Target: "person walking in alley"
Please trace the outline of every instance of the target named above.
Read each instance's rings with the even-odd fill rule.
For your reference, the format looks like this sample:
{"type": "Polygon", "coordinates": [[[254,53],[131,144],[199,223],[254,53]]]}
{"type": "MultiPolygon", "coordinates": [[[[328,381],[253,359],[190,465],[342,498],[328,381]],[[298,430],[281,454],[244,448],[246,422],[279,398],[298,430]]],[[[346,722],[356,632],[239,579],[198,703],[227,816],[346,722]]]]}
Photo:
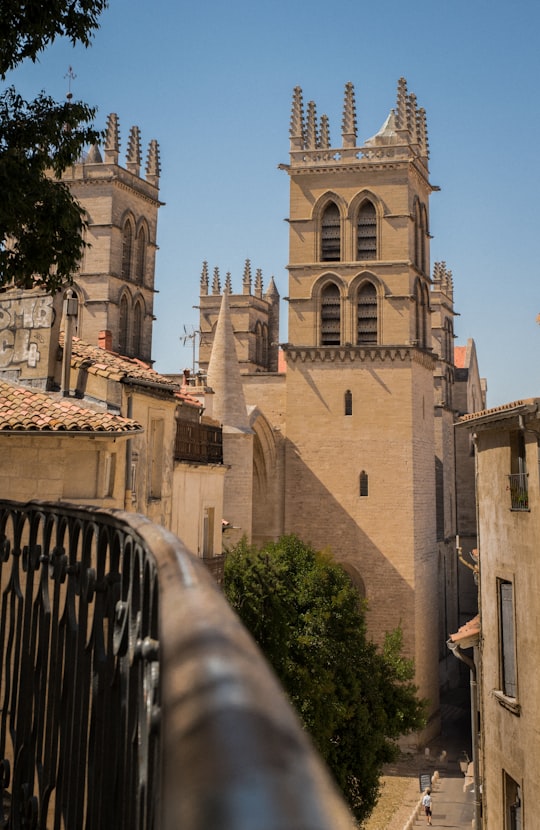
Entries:
{"type": "Polygon", "coordinates": [[[432,804],[431,789],[427,788],[422,799],[422,805],[424,809],[426,817],[426,821],[428,825],[432,825],[432,804]]]}

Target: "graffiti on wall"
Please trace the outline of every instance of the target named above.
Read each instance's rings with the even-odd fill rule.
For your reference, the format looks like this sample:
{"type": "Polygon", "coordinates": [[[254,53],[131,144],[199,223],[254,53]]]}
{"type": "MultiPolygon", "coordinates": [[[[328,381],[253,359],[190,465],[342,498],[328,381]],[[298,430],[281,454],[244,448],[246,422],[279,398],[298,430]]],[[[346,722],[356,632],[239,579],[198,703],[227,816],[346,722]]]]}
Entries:
{"type": "Polygon", "coordinates": [[[25,365],[34,369],[38,364],[49,338],[47,330],[50,330],[53,318],[53,299],[48,295],[38,297],[24,297],[0,299],[0,368],[14,367],[25,365]]]}

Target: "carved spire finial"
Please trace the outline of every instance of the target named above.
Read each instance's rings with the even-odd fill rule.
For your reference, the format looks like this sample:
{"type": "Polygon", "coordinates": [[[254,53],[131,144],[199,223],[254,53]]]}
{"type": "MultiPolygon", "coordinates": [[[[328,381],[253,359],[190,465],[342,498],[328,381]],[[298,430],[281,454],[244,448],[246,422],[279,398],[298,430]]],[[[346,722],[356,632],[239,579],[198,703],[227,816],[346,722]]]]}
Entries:
{"type": "Polygon", "coordinates": [[[329,122],[327,114],[322,114],[320,121],[320,126],[319,147],[322,149],[329,149],[331,145],[330,141],[329,122]]]}
{"type": "Polygon", "coordinates": [[[141,158],[140,139],[140,130],[138,126],[132,126],[130,132],[128,141],[127,158],[126,165],[128,170],[138,176],[140,175],[141,158]]]}
{"type": "Polygon", "coordinates": [[[251,268],[251,264],[249,258],[245,260],[243,276],[243,294],[251,294],[252,278],[251,268]]]}
{"type": "Polygon", "coordinates": [[[159,146],[157,141],[154,139],[150,141],[148,151],[146,167],[146,180],[151,184],[158,186],[161,169],[160,168],[160,159],[159,146]]]}
{"type": "Polygon", "coordinates": [[[343,112],[342,130],[343,148],[352,148],[356,147],[357,128],[356,119],[355,92],[353,82],[347,82],[345,89],[344,107],[343,112]]]}
{"type": "Polygon", "coordinates": [[[224,287],[224,293],[231,295],[232,293],[232,285],[231,276],[230,272],[227,272],[226,275],[224,287]]]}
{"type": "Polygon", "coordinates": [[[296,86],[293,91],[293,97],[291,118],[290,125],[290,149],[293,150],[303,149],[304,145],[304,121],[303,98],[302,90],[300,86],[296,86]]]}
{"type": "Polygon", "coordinates": [[[216,266],[213,273],[212,290],[212,295],[217,295],[221,294],[221,287],[219,275],[219,270],[218,266],[216,266]]]}
{"type": "Polygon", "coordinates": [[[427,159],[429,159],[429,147],[426,112],[424,108],[420,108],[418,111],[418,129],[421,154],[427,159]]]}
{"type": "Polygon", "coordinates": [[[118,117],[116,113],[112,113],[108,116],[107,123],[104,151],[105,157],[105,161],[111,163],[118,164],[119,148],[119,130],[118,117]]]}
{"type": "Polygon", "coordinates": [[[408,119],[411,144],[419,144],[419,138],[417,130],[417,117],[418,119],[417,110],[417,96],[412,92],[409,96],[408,105],[408,119]]]}
{"type": "Polygon", "coordinates": [[[200,283],[200,294],[205,296],[208,295],[209,282],[208,265],[207,261],[203,261],[200,283]]]}
{"type": "Polygon", "coordinates": [[[255,288],[254,290],[255,296],[261,298],[263,293],[263,286],[262,269],[258,268],[256,271],[255,282],[255,288]]]}
{"type": "Polygon", "coordinates": [[[309,101],[307,106],[306,135],[305,146],[307,150],[315,150],[318,146],[318,130],[316,110],[316,105],[314,101],[309,101]]]}
{"type": "Polygon", "coordinates": [[[402,77],[398,80],[397,99],[395,112],[396,124],[396,130],[406,130],[408,126],[407,121],[407,105],[408,101],[407,86],[406,78],[402,77]]]}

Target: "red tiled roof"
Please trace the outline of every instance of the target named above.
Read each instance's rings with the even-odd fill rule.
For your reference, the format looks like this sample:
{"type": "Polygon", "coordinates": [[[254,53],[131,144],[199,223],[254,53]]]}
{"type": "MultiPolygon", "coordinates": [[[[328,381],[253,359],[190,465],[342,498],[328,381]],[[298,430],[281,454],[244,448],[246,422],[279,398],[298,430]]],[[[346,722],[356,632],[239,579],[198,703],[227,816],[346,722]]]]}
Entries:
{"type": "MultiPolygon", "coordinates": [[[[78,338],[74,337],[72,341],[72,353],[71,364],[73,368],[83,368],[89,373],[113,380],[151,385],[174,393],[180,390],[179,384],[158,373],[148,364],[136,358],[125,357],[97,346],[89,344],[78,338]]],[[[61,336],[60,341],[63,346],[63,340],[61,336]]]]}
{"type": "Polygon", "coordinates": [[[56,397],[27,387],[14,385],[0,379],[0,432],[35,432],[46,433],[55,432],[62,433],[66,432],[114,434],[139,432],[143,429],[136,421],[118,416],[108,412],[98,412],[81,406],[71,400],[56,397]]]}
{"type": "Polygon", "coordinates": [[[485,420],[489,419],[494,420],[498,416],[511,415],[524,410],[536,411],[540,403],[540,399],[536,398],[530,398],[519,400],[488,409],[482,410],[464,415],[459,418],[459,423],[483,419],[485,420]]]}

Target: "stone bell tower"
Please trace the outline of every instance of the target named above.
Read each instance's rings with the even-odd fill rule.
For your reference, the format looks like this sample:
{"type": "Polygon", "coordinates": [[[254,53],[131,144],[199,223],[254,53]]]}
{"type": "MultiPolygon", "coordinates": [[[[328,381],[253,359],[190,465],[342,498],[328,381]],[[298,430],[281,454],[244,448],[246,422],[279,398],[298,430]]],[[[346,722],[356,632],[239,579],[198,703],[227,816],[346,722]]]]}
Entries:
{"type": "Polygon", "coordinates": [[[340,147],[331,143],[328,117],[318,118],[314,101],[304,106],[301,88],[294,89],[290,130],[290,162],[281,166],[290,177],[289,336],[284,349],[287,365],[285,532],[295,532],[319,548],[330,546],[368,601],[368,624],[375,639],[401,624],[406,654],[414,658],[420,694],[431,701],[429,733],[438,729],[438,623],[436,519],[435,506],[434,379],[436,360],[431,341],[429,196],[434,189],[429,180],[426,116],[403,78],[398,81],[397,102],[377,134],[359,144],[354,86],[346,84],[340,147]]]}
{"type": "Polygon", "coordinates": [[[64,174],[63,179],[87,213],[87,246],[79,270],[75,277],[75,289],[79,303],[76,335],[94,344],[101,343],[114,351],[147,361],[151,360],[157,220],[159,201],[159,178],[160,174],[159,147],[154,139],[149,144],[144,175],[141,175],[142,156],[139,126],[133,126],[129,133],[125,167],[120,164],[120,134],[117,114],[111,114],[108,118],[102,154],[98,146],[92,147],[86,156],[64,174]]]}

